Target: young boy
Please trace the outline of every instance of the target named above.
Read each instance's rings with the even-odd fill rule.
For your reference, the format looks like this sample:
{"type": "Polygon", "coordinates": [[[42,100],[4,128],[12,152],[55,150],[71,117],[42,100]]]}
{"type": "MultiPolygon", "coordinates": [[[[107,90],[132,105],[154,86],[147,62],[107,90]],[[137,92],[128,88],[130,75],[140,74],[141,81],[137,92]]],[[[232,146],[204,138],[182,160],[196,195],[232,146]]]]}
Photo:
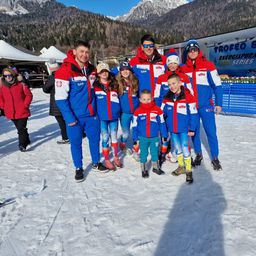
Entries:
{"type": "Polygon", "coordinates": [[[195,131],[198,120],[198,116],[196,107],[196,103],[194,97],[182,85],[180,77],[176,74],[173,74],[168,77],[168,83],[170,91],[167,94],[164,99],[161,107],[166,118],[167,127],[169,132],[170,132],[174,147],[176,151],[179,166],[176,170],[171,173],[175,176],[185,173],[186,175],[186,182],[191,183],[193,182],[191,163],[191,158],[190,151],[188,145],[188,136],[193,136],[195,131]]]}
{"type": "MultiPolygon", "coordinates": [[[[190,90],[191,94],[193,95],[194,93],[192,89],[192,86],[189,78],[186,74],[181,71],[180,64],[180,59],[178,55],[175,51],[175,49],[171,48],[167,56],[166,63],[168,70],[163,74],[158,77],[155,89],[154,95],[154,99],[156,103],[157,106],[161,107],[161,105],[165,95],[169,92],[168,79],[168,78],[171,74],[175,74],[179,75],[180,78],[183,86],[190,90]]],[[[169,141],[168,141],[162,145],[161,150],[160,161],[160,165],[164,162],[166,157],[172,162],[176,164],[177,160],[175,153],[173,149],[169,143],[169,141]]]]}
{"type": "Polygon", "coordinates": [[[147,90],[142,90],[140,96],[140,105],[134,113],[132,126],[133,138],[135,147],[139,147],[140,151],[140,161],[141,165],[142,177],[145,178],[149,177],[149,173],[146,167],[147,158],[148,154],[148,150],[150,147],[151,159],[153,168],[153,172],[160,175],[165,173],[160,169],[158,160],[159,144],[159,130],[163,139],[163,140],[167,140],[167,131],[164,119],[162,110],[152,101],[151,91],[147,90]]]}

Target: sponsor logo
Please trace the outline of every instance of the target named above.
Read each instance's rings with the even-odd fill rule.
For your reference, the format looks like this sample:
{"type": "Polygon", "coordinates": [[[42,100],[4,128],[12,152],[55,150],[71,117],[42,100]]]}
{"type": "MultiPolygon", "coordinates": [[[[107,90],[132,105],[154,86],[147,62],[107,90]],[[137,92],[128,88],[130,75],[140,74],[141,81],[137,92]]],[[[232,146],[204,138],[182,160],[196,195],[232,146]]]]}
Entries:
{"type": "Polygon", "coordinates": [[[212,108],[208,108],[204,111],[209,112],[214,112],[214,109],[212,108]]]}
{"type": "Polygon", "coordinates": [[[103,99],[105,97],[103,96],[97,96],[98,99],[103,99]]]}
{"type": "Polygon", "coordinates": [[[147,70],[140,70],[140,73],[144,74],[142,73],[147,73],[147,70]]]}
{"type": "Polygon", "coordinates": [[[154,116],[149,119],[153,121],[156,120],[156,117],[154,116]]]}
{"type": "Polygon", "coordinates": [[[172,107],[168,107],[167,110],[172,110],[172,107]]]}
{"type": "Polygon", "coordinates": [[[207,74],[203,73],[199,73],[198,76],[205,76],[207,74]]]}
{"type": "Polygon", "coordinates": [[[157,66],[154,68],[158,69],[162,69],[162,66],[157,66]]]}
{"type": "Polygon", "coordinates": [[[62,81],[57,80],[55,83],[56,87],[62,87],[62,81]]]}
{"type": "Polygon", "coordinates": [[[96,76],[94,75],[90,75],[89,78],[91,80],[95,80],[96,78],[96,76]]]}
{"type": "Polygon", "coordinates": [[[181,105],[183,106],[179,106],[180,109],[185,108],[187,107],[185,106],[181,105]]]}
{"type": "Polygon", "coordinates": [[[79,86],[83,86],[85,84],[82,82],[77,82],[76,85],[79,86]]]}
{"type": "Polygon", "coordinates": [[[147,118],[145,116],[141,116],[141,120],[145,120],[147,118]]]}

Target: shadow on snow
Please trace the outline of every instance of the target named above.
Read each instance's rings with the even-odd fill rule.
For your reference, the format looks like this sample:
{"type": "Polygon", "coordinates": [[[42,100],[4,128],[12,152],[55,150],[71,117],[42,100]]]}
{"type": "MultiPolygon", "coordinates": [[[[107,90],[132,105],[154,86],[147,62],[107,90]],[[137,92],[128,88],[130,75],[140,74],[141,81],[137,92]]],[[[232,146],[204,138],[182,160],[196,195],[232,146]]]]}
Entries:
{"type": "MultiPolygon", "coordinates": [[[[221,215],[224,211],[226,207],[226,201],[221,187],[217,183],[213,181],[211,173],[202,166],[194,170],[194,183],[191,185],[183,184],[179,190],[173,206],[155,252],[153,256],[185,256],[189,255],[204,256],[206,255],[211,256],[224,256],[224,246],[223,229],[221,219],[221,215]]],[[[184,175],[182,178],[185,179],[184,175]]]]}

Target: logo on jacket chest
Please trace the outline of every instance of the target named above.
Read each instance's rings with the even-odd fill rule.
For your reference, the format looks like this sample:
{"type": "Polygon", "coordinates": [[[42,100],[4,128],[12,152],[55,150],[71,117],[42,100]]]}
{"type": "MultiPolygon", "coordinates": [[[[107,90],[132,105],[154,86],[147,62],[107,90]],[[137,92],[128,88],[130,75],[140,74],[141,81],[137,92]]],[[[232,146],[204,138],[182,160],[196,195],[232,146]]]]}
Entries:
{"type": "Polygon", "coordinates": [[[60,81],[56,79],[55,83],[56,87],[62,87],[62,81],[60,81]]]}

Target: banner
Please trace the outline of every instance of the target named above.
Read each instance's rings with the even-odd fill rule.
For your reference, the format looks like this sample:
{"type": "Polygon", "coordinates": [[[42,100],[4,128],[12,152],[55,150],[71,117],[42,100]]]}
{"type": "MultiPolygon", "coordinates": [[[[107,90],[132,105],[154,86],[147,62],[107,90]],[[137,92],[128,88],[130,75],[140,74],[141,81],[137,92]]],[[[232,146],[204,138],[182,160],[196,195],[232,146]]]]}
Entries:
{"type": "Polygon", "coordinates": [[[226,74],[232,76],[256,76],[256,42],[255,38],[250,40],[248,39],[242,42],[225,42],[214,46],[209,48],[209,56],[210,60],[214,62],[218,70],[219,74],[226,74]]]}

